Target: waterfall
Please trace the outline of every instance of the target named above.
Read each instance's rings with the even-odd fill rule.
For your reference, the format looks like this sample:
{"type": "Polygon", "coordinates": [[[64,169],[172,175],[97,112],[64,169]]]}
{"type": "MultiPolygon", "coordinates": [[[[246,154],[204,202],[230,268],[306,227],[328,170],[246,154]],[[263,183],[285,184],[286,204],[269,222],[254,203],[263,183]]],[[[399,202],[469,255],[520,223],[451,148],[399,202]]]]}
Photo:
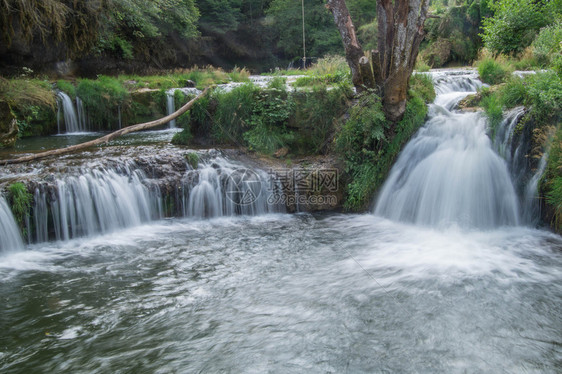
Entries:
{"type": "Polygon", "coordinates": [[[262,171],[250,169],[236,165],[223,158],[219,158],[210,163],[203,165],[201,169],[188,172],[184,181],[184,190],[189,193],[184,205],[184,216],[201,218],[240,215],[258,215],[282,211],[282,206],[268,203],[268,198],[276,187],[271,183],[271,177],[262,171]]]}
{"type": "MultiPolygon", "coordinates": [[[[167,115],[169,115],[175,112],[175,106],[174,97],[175,89],[171,89],[173,90],[169,90],[166,92],[167,98],[167,115]]],[[[176,120],[174,119],[169,122],[169,128],[175,128],[176,126],[176,120]]]]}
{"type": "MultiPolygon", "coordinates": [[[[175,105],[175,101],[174,96],[176,91],[180,91],[187,96],[200,94],[202,91],[196,88],[184,87],[186,88],[173,88],[166,91],[167,101],[166,100],[167,111],[167,115],[173,114],[176,110],[175,105]]],[[[176,119],[169,121],[169,128],[176,128],[176,119]]]]}
{"type": "Polygon", "coordinates": [[[278,192],[278,186],[269,180],[273,177],[262,171],[250,169],[219,156],[200,162],[200,167],[196,169],[186,166],[187,171],[178,180],[166,179],[162,181],[169,191],[162,191],[157,180],[149,178],[134,162],[116,168],[92,169],[84,169],[77,175],[58,177],[51,183],[40,184],[34,191],[34,203],[32,218],[35,229],[33,238],[37,243],[52,239],[63,240],[109,232],[122,228],[131,227],[176,214],[184,217],[205,218],[240,215],[257,215],[284,211],[282,205],[269,203],[268,199],[273,192],[278,192]],[[170,198],[169,188],[174,185],[176,190],[175,196],[176,208],[171,208],[164,203],[170,198]]]}
{"type": "Polygon", "coordinates": [[[79,126],[79,131],[84,132],[89,131],[90,125],[85,108],[84,107],[83,102],[77,95],[76,100],[77,114],[79,126]]]}
{"type": "Polygon", "coordinates": [[[57,94],[59,106],[57,117],[57,123],[59,135],[61,133],[60,112],[61,106],[63,111],[65,130],[66,128],[66,133],[72,133],[77,132],[84,131],[80,126],[76,112],[72,101],[70,97],[65,93],[61,91],[58,91],[57,94]]]}
{"type": "Polygon", "coordinates": [[[448,73],[440,72],[432,74],[438,95],[434,103],[430,107],[428,121],[403,149],[388,178],[381,190],[376,203],[375,214],[395,220],[433,226],[445,226],[453,224],[463,227],[489,228],[507,225],[517,225],[519,221],[519,205],[506,163],[493,149],[491,141],[487,134],[487,122],[482,113],[457,113],[453,109],[460,99],[473,92],[481,85],[475,73],[469,71],[448,73]]]}
{"type": "Polygon", "coordinates": [[[538,183],[545,169],[548,157],[547,152],[544,153],[538,163],[527,155],[531,154],[532,142],[532,134],[531,127],[518,128],[517,126],[525,113],[524,107],[517,107],[506,112],[502,121],[498,126],[495,133],[494,146],[500,155],[506,160],[511,177],[516,190],[520,198],[522,221],[527,224],[534,225],[538,223],[540,212],[540,204],[538,200],[538,183]]]}
{"type": "Polygon", "coordinates": [[[21,250],[24,246],[18,226],[8,205],[4,197],[0,195],[0,254],[9,251],[21,250]]]}

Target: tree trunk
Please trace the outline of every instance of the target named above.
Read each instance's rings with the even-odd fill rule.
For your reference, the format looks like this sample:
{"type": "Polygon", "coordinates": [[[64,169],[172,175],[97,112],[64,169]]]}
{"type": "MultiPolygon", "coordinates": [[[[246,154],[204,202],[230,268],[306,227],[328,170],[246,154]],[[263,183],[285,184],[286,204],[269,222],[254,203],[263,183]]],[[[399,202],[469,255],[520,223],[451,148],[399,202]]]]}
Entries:
{"type": "Polygon", "coordinates": [[[0,160],[0,165],[14,164],[32,161],[51,156],[57,156],[81,150],[108,142],[120,136],[130,133],[151,128],[165,124],[178,117],[189,110],[194,104],[198,100],[207,94],[209,88],[207,87],[203,92],[180,108],[175,112],[167,116],[160,119],[144,123],[129,126],[99,138],[83,143],[63,148],[43,152],[35,154],[14,159],[4,160],[0,160]]]}
{"type": "Polygon", "coordinates": [[[377,0],[378,34],[378,49],[371,52],[371,67],[366,66],[366,60],[362,58],[364,54],[356,37],[355,30],[344,0],[328,0],[328,7],[332,12],[346,50],[346,57],[352,71],[353,83],[359,93],[366,88],[374,88],[380,94],[387,119],[396,122],[401,119],[405,111],[408,84],[419,50],[419,46],[424,36],[423,26],[427,15],[429,0],[377,0]]]}

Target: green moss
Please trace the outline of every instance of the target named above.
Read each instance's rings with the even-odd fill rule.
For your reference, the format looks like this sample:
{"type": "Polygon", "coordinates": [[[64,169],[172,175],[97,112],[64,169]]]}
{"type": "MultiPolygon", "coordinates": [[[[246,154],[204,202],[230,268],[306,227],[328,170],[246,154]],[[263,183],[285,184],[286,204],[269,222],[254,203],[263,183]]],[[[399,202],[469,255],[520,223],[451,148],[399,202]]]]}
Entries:
{"type": "Polygon", "coordinates": [[[188,163],[193,169],[197,169],[198,167],[199,161],[200,159],[198,154],[194,152],[190,152],[185,155],[185,158],[188,163]]]}
{"type": "Polygon", "coordinates": [[[547,167],[541,183],[541,190],[544,191],[546,198],[546,203],[552,207],[554,217],[551,224],[558,232],[562,232],[562,127],[558,125],[558,129],[552,141],[547,167]]]}
{"type": "Polygon", "coordinates": [[[16,221],[22,230],[25,237],[26,233],[26,224],[30,215],[31,205],[33,198],[32,194],[28,192],[27,187],[22,182],[17,182],[12,184],[8,187],[11,209],[16,221]]]}

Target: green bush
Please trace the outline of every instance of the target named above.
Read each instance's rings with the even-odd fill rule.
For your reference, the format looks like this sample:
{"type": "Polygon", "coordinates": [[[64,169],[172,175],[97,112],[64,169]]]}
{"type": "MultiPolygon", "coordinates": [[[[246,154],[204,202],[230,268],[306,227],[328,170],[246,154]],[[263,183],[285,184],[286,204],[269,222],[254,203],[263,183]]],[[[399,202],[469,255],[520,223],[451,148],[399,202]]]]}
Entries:
{"type": "Polygon", "coordinates": [[[11,184],[8,188],[12,212],[16,221],[22,230],[22,232],[26,237],[26,224],[29,218],[31,208],[31,204],[33,200],[33,195],[28,192],[27,188],[24,183],[19,182],[11,184]]]}
{"type": "Polygon", "coordinates": [[[352,211],[359,211],[367,208],[376,191],[383,183],[396,157],[404,145],[419,127],[424,123],[427,112],[427,107],[420,94],[413,91],[408,101],[405,114],[402,120],[391,129],[392,124],[386,121],[379,98],[375,95],[369,93],[361,97],[359,103],[351,109],[349,120],[344,124],[336,139],[336,150],[344,160],[346,168],[346,173],[352,178],[347,187],[346,201],[344,205],[345,209],[352,211]]]}
{"type": "Polygon", "coordinates": [[[129,93],[117,79],[105,76],[100,76],[97,80],[83,79],[79,80],[76,90],[76,94],[82,101],[87,112],[88,118],[95,127],[102,129],[110,129],[112,124],[117,117],[118,107],[127,103],[130,99],[129,93]]]}
{"type": "Polygon", "coordinates": [[[435,99],[436,95],[432,79],[430,75],[421,73],[416,74],[412,74],[409,83],[410,95],[417,94],[423,99],[425,103],[432,103],[435,99]]]}
{"type": "Polygon", "coordinates": [[[246,83],[241,86],[236,87],[229,92],[216,91],[213,95],[213,99],[216,103],[216,109],[213,115],[212,135],[214,139],[220,142],[238,143],[243,141],[243,133],[249,129],[249,123],[253,113],[254,104],[259,90],[256,86],[251,83],[246,83]]]}
{"type": "Polygon", "coordinates": [[[249,121],[250,129],[244,133],[244,138],[251,149],[262,153],[271,154],[281,148],[288,148],[290,144],[294,139],[294,133],[287,128],[288,119],[294,114],[295,106],[292,96],[287,92],[283,83],[283,89],[279,89],[279,84],[276,77],[270,84],[267,90],[262,91],[257,95],[253,109],[253,113],[249,121]]]}
{"type": "Polygon", "coordinates": [[[496,60],[489,58],[485,58],[478,63],[478,71],[481,79],[484,83],[493,84],[491,85],[502,83],[510,73],[508,68],[504,66],[496,60]]]}
{"type": "Polygon", "coordinates": [[[519,105],[523,105],[525,103],[527,92],[527,87],[525,83],[524,79],[516,76],[513,76],[508,79],[506,83],[501,89],[501,103],[504,107],[508,108],[512,108],[519,105]]]}
{"type": "Polygon", "coordinates": [[[541,124],[550,124],[557,123],[562,117],[562,78],[553,72],[549,72],[539,73],[529,76],[526,81],[528,86],[527,95],[526,106],[531,107],[531,115],[541,124]]]}
{"type": "Polygon", "coordinates": [[[562,127],[559,126],[551,146],[547,166],[541,184],[541,190],[544,191],[546,198],[546,202],[554,209],[554,222],[551,223],[558,232],[562,232],[562,159],[562,127]]]}
{"type": "Polygon", "coordinates": [[[531,44],[540,28],[548,24],[556,10],[553,6],[544,1],[526,0],[500,0],[490,4],[494,12],[494,16],[485,18],[483,22],[484,27],[482,37],[487,48],[495,53],[515,53],[520,52],[525,48],[531,44]]]}
{"type": "Polygon", "coordinates": [[[501,102],[498,95],[495,93],[490,93],[484,90],[482,92],[482,99],[479,104],[484,108],[485,113],[488,118],[489,122],[491,137],[494,139],[497,128],[503,120],[503,110],[501,102]]]}
{"type": "Polygon", "coordinates": [[[61,91],[65,93],[70,97],[75,100],[76,94],[76,88],[71,82],[63,80],[58,80],[56,83],[57,88],[61,91]]]}
{"type": "Polygon", "coordinates": [[[559,57],[562,52],[562,21],[558,20],[557,22],[542,29],[532,44],[533,54],[539,64],[544,67],[548,67],[556,57],[559,57]]]}

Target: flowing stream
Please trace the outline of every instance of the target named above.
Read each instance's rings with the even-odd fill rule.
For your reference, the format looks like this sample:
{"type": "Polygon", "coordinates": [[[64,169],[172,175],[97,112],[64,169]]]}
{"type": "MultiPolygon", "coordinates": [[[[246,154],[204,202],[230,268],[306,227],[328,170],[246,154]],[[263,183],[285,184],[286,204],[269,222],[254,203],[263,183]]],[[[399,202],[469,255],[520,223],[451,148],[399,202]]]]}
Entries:
{"type": "MultiPolygon", "coordinates": [[[[453,110],[455,102],[479,85],[472,72],[435,73],[439,96],[430,111],[429,121],[403,150],[380,195],[374,214],[283,214],[269,204],[261,173],[237,174],[240,166],[222,158],[203,160],[198,168],[186,168],[178,194],[182,209],[176,218],[162,219],[158,190],[150,187],[149,176],[130,166],[97,168],[54,180],[49,188],[37,189],[36,204],[52,205],[38,225],[37,242],[20,251],[0,252],[0,373],[56,372],[61,373],[506,373],[559,373],[562,363],[562,237],[522,225],[521,201],[512,182],[509,164],[495,152],[483,119],[478,113],[461,114],[453,110]],[[242,180],[248,182],[228,204],[227,193],[242,180]],[[46,241],[57,220],[59,240],[46,241]],[[61,217],[66,208],[66,227],[61,217]]],[[[0,219],[14,220],[5,213],[5,202],[0,197],[0,219]]]]}

